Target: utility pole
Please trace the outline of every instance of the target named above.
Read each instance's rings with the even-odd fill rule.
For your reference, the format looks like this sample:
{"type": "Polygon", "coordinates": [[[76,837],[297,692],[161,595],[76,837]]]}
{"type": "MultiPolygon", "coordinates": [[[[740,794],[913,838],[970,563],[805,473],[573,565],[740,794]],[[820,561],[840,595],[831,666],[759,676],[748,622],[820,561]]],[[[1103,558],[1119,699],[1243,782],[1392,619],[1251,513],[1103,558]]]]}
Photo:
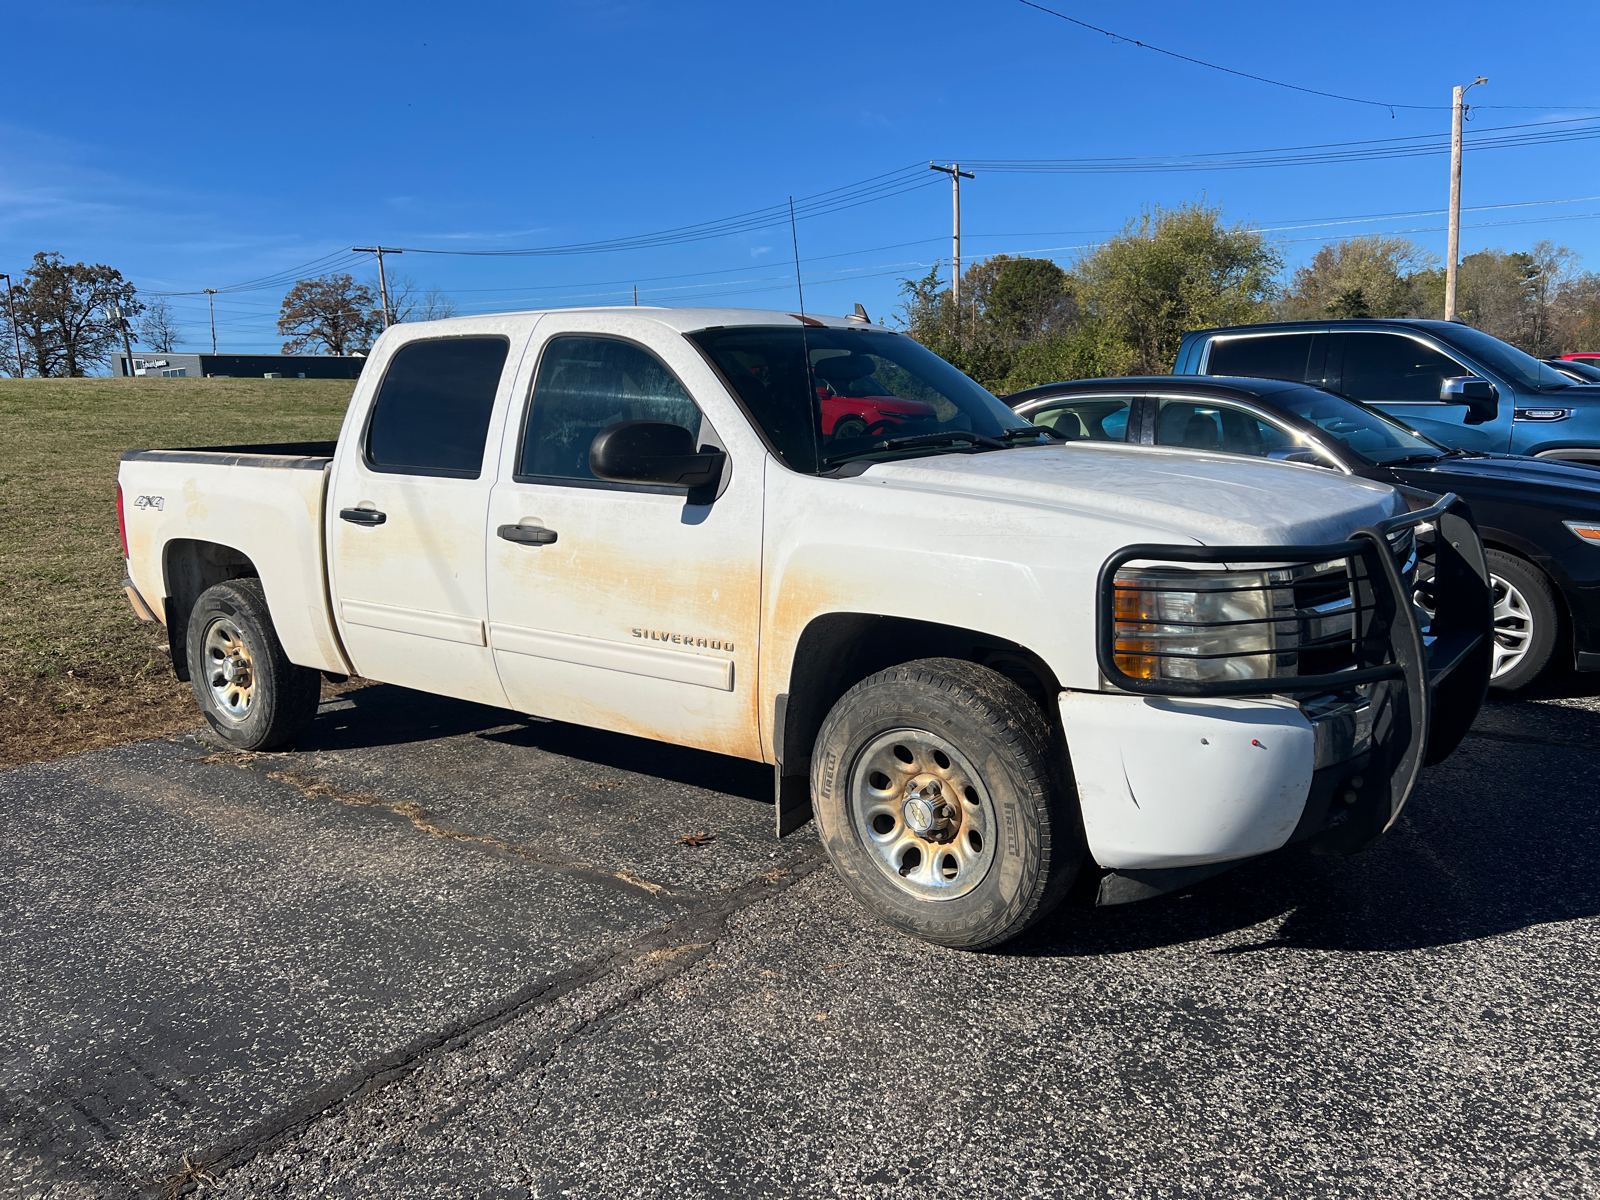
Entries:
{"type": "Polygon", "coordinates": [[[383,259],[384,254],[401,254],[402,250],[394,248],[385,248],[379,245],[372,247],[352,247],[353,252],[375,254],[377,261],[380,286],[380,294],[383,308],[384,328],[388,329],[394,322],[387,291],[383,259]]]}
{"type": "Polygon", "coordinates": [[[638,306],[637,289],[637,285],[633,284],[633,306],[638,306]]]}
{"type": "Polygon", "coordinates": [[[975,179],[974,173],[961,171],[957,163],[945,166],[929,163],[930,169],[948,174],[951,178],[953,189],[952,287],[953,306],[958,314],[960,301],[961,254],[960,244],[961,237],[960,178],[975,179]]]}
{"type": "Polygon", "coordinates": [[[131,378],[134,374],[134,368],[129,326],[119,303],[113,303],[107,308],[108,314],[121,330],[124,344],[126,359],[126,376],[131,378]]]}
{"type": "Polygon", "coordinates": [[[13,331],[17,378],[23,378],[25,371],[20,346],[20,332],[16,321],[15,302],[12,286],[12,279],[8,274],[0,273],[0,279],[4,279],[6,284],[6,295],[13,331]]]}
{"type": "Polygon", "coordinates": [[[217,289],[206,288],[201,290],[208,296],[208,306],[210,317],[211,338],[213,355],[217,354],[217,347],[213,298],[216,293],[217,289]]]}
{"type": "Polygon", "coordinates": [[[1444,320],[1454,320],[1457,316],[1457,292],[1459,256],[1460,194],[1463,143],[1463,121],[1466,108],[1463,97],[1471,87],[1488,83],[1487,77],[1478,76],[1470,85],[1453,88],[1452,114],[1451,171],[1448,230],[1447,267],[1444,303],[1444,320]]]}

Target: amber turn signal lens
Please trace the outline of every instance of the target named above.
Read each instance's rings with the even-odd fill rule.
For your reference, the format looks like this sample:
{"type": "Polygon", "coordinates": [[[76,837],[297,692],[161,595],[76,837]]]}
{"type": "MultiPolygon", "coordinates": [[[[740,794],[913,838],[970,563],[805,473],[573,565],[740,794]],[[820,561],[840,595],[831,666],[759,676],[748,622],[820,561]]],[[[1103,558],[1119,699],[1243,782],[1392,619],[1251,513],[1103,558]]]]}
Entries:
{"type": "Polygon", "coordinates": [[[1563,523],[1577,536],[1581,539],[1592,544],[1600,545],[1600,523],[1567,521],[1563,523]]]}

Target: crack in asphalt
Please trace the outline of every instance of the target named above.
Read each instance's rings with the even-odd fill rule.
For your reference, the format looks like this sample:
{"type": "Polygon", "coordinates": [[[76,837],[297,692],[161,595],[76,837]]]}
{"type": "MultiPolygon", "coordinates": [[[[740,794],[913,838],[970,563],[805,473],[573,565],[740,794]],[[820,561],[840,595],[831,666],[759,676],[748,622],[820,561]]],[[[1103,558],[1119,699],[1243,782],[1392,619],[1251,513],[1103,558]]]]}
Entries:
{"type": "Polygon", "coordinates": [[[607,1026],[616,1015],[700,962],[729,932],[729,924],[740,912],[781,895],[828,862],[820,845],[814,845],[756,877],[702,901],[668,924],[618,947],[603,950],[568,969],[517,989],[489,1010],[413,1040],[408,1045],[346,1073],[303,1098],[273,1118],[251,1127],[230,1143],[183,1154],[165,1177],[137,1181],[137,1186],[176,1195],[201,1172],[216,1179],[293,1140],[320,1121],[334,1117],[375,1092],[408,1077],[440,1057],[468,1046],[533,1010],[551,1007],[567,996],[631,969],[643,969],[644,975],[596,1009],[568,1023],[520,1053],[514,1067],[477,1080],[464,1096],[429,1120],[428,1128],[460,1112],[473,1097],[532,1071],[541,1076],[568,1043],[607,1026]]]}
{"type": "Polygon", "coordinates": [[[563,871],[621,883],[643,891],[657,899],[698,898],[703,893],[677,892],[622,868],[610,868],[578,860],[562,858],[492,835],[478,834],[441,824],[421,805],[412,801],[388,801],[373,793],[342,791],[318,776],[292,768],[265,771],[258,763],[269,765],[281,760],[281,756],[245,751],[219,751],[189,762],[206,765],[225,765],[265,774],[267,778],[293,786],[308,799],[327,799],[347,806],[377,808],[405,819],[418,831],[433,838],[489,848],[531,863],[563,871]]]}

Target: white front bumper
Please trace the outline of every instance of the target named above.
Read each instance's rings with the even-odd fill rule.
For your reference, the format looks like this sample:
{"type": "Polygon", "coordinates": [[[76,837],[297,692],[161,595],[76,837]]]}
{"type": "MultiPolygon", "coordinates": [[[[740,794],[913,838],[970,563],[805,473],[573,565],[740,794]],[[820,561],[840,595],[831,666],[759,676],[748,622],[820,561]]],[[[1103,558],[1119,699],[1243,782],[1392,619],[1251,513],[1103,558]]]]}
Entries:
{"type": "Polygon", "coordinates": [[[1201,865],[1250,857],[1282,847],[1296,828],[1309,795],[1316,755],[1316,732],[1296,703],[1273,699],[1182,699],[1064,691],[1060,703],[1090,853],[1100,866],[1113,869],[1156,869],[1201,865]]]}

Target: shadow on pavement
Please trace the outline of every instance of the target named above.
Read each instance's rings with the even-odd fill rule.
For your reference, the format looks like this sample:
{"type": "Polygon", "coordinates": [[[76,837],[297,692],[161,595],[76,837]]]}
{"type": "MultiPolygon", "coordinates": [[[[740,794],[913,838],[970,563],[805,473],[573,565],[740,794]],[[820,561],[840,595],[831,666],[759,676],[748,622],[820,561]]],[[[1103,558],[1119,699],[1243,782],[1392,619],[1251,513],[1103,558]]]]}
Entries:
{"type": "Polygon", "coordinates": [[[295,749],[304,752],[335,751],[401,745],[471,734],[504,745],[526,747],[623,771],[641,771],[682,784],[769,803],[773,800],[773,775],[771,766],[689,748],[558,722],[539,721],[514,712],[383,684],[377,684],[345,693],[336,699],[352,704],[321,713],[295,749]]]}
{"type": "MultiPolygon", "coordinates": [[[[1555,743],[1492,735],[1470,739],[1447,762],[1427,771],[1396,828],[1370,849],[1352,858],[1318,857],[1294,848],[1213,878],[1184,892],[1125,906],[1094,909],[1083,885],[1060,910],[1004,952],[1041,957],[1073,957],[1132,951],[1214,937],[1283,917],[1270,940],[1216,951],[1230,954],[1276,946],[1339,951],[1394,951],[1465,942],[1535,925],[1600,915],[1600,805],[1594,783],[1594,748],[1600,748],[1600,714],[1563,709],[1560,725],[1585,729],[1584,743],[1555,743]]],[[[1542,710],[1519,705],[1518,716],[1535,722],[1542,710]]]]}

